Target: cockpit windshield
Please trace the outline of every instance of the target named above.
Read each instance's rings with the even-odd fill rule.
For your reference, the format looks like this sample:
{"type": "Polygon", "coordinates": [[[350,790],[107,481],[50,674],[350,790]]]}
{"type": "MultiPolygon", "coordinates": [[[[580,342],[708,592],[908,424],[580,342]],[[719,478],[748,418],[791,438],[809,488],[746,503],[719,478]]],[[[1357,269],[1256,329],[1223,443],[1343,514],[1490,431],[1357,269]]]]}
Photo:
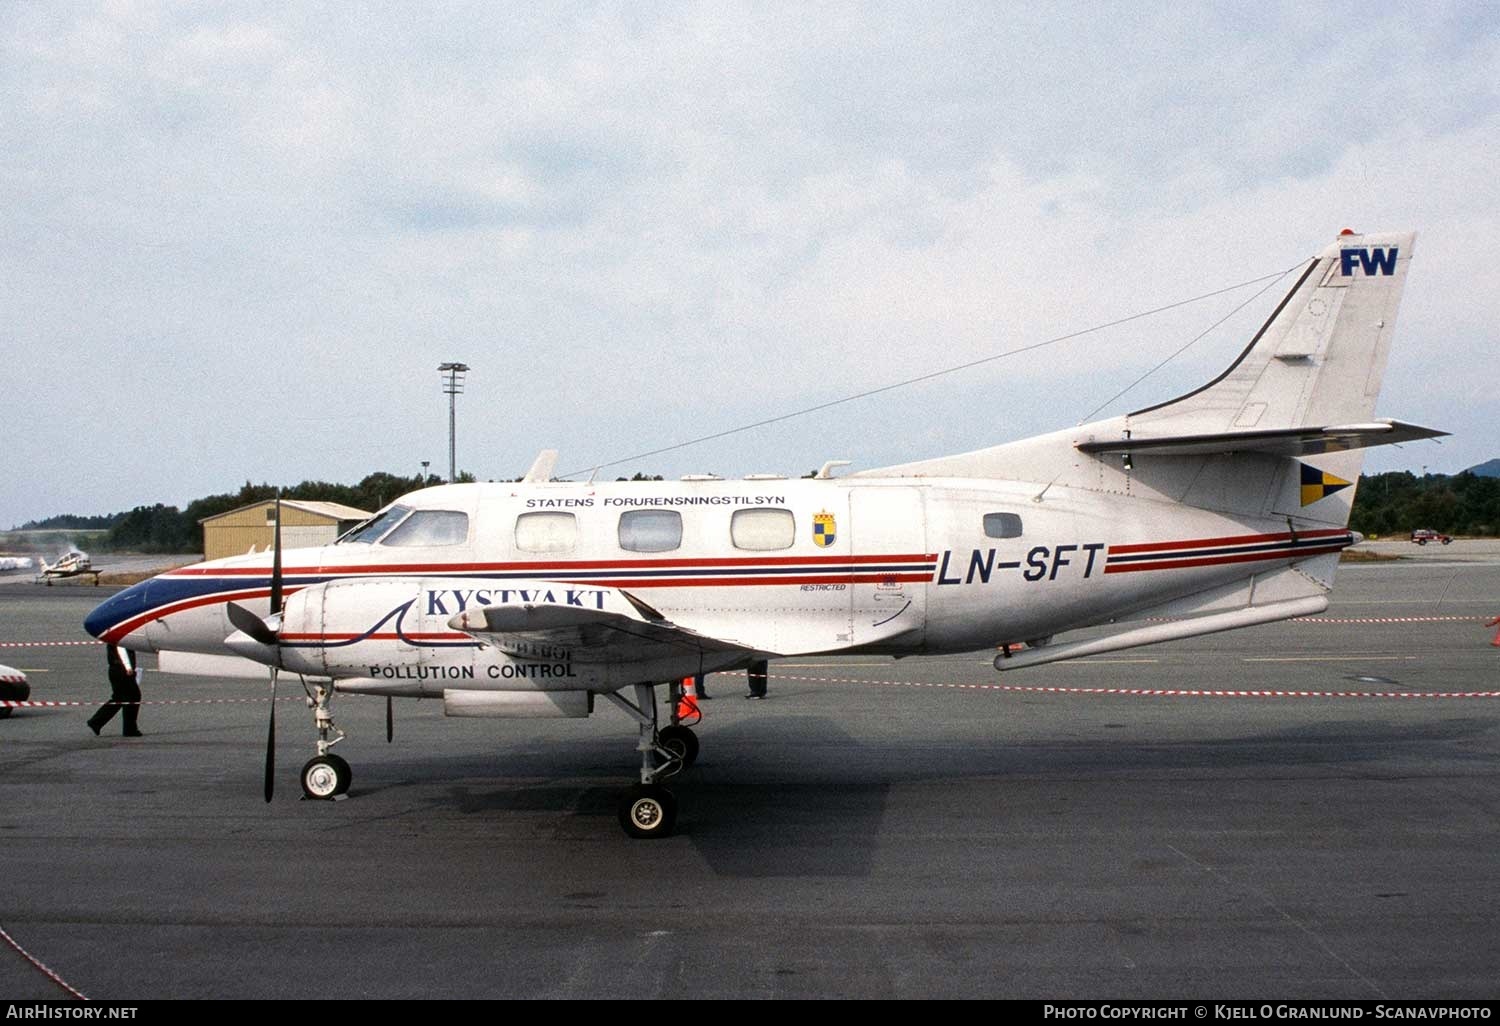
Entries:
{"type": "Polygon", "coordinates": [[[468,516],[465,512],[444,510],[418,510],[396,528],[380,540],[381,546],[412,547],[446,546],[462,544],[468,539],[468,516]]]}
{"type": "Polygon", "coordinates": [[[338,539],[339,544],[355,542],[373,544],[413,511],[410,507],[394,505],[353,529],[338,539]]]}

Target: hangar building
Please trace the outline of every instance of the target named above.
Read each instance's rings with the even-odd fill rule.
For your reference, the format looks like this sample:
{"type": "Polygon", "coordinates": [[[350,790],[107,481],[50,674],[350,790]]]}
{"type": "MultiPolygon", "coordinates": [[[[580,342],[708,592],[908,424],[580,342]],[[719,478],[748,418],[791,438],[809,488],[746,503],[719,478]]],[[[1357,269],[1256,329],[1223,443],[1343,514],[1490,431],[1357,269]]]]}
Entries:
{"type": "MultiPolygon", "coordinates": [[[[265,500],[199,520],[202,528],[205,560],[266,550],[272,547],[275,522],[275,500],[265,500]]],[[[282,542],[284,549],[328,545],[350,528],[370,517],[370,513],[337,503],[282,498],[282,542]]]]}

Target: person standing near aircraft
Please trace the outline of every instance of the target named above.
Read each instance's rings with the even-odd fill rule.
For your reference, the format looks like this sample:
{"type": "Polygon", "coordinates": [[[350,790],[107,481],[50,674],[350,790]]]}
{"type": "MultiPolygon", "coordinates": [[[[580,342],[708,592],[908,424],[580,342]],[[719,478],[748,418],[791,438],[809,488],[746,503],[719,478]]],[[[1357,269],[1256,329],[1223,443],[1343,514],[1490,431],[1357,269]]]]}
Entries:
{"type": "Polygon", "coordinates": [[[134,670],[127,664],[124,651],[116,645],[108,645],[106,652],[106,661],[111,692],[111,701],[102,706],[87,722],[91,730],[98,736],[118,711],[122,713],[122,737],[142,737],[142,733],[138,728],[139,707],[142,695],[134,670]]]}
{"type": "Polygon", "coordinates": [[[747,670],[749,693],[745,696],[747,699],[764,700],[767,696],[768,670],[768,660],[759,660],[751,663],[747,670]]]}

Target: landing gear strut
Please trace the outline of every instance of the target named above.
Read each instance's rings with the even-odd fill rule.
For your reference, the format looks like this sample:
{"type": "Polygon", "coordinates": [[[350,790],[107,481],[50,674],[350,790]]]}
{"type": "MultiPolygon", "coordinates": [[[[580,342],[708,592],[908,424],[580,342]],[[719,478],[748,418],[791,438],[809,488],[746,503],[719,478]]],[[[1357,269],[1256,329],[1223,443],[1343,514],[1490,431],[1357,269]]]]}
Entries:
{"type": "Polygon", "coordinates": [[[700,750],[697,736],[688,726],[672,725],[658,730],[656,689],[651,683],[634,685],[636,702],[631,702],[617,693],[605,695],[638,723],[639,732],[637,750],[641,755],[640,783],[622,792],[617,802],[617,814],[622,827],[629,836],[640,839],[652,839],[670,836],[675,829],[677,802],[674,795],[657,781],[674,775],[692,764],[700,750]]]}
{"type": "Polygon", "coordinates": [[[318,754],[304,765],[300,776],[305,798],[321,800],[330,800],[346,793],[352,780],[352,772],[348,763],[339,756],[329,753],[332,746],[345,738],[345,734],[333,722],[330,709],[332,693],[331,683],[318,683],[308,689],[308,705],[313,709],[318,738],[316,745],[318,754]]]}

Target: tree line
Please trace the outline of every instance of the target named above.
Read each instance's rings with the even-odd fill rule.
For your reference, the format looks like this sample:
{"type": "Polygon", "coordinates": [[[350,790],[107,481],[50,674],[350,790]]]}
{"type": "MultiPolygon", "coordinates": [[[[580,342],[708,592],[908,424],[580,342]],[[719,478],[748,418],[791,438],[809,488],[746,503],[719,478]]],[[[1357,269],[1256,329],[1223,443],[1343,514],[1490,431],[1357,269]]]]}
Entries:
{"type": "Polygon", "coordinates": [[[1489,537],[1500,534],[1500,477],[1477,475],[1466,471],[1455,475],[1432,474],[1420,476],[1404,471],[1362,476],[1349,523],[1353,529],[1368,536],[1404,535],[1417,528],[1430,528],[1446,534],[1489,537]]]}
{"type": "MultiPolygon", "coordinates": [[[[351,485],[309,480],[288,488],[247,482],[236,492],[217,494],[194,500],[184,509],[162,504],[144,505],[123,513],[93,517],[63,515],[21,525],[23,530],[55,529],[106,530],[109,534],[96,546],[103,549],[182,553],[203,551],[200,520],[276,496],[278,491],[284,496],[309,501],[329,501],[373,512],[404,493],[443,482],[437,475],[407,477],[378,471],[351,485]]],[[[1403,535],[1416,528],[1429,528],[1452,535],[1489,536],[1500,534],[1500,478],[1464,472],[1456,475],[1431,474],[1422,476],[1402,471],[1361,477],[1349,526],[1367,536],[1403,535]]],[[[636,474],[631,480],[661,480],[659,475],[636,474]]],[[[459,480],[474,481],[473,474],[463,473],[459,480]]]]}
{"type": "MultiPolygon", "coordinates": [[[[377,472],[364,477],[358,484],[349,485],[307,480],[294,486],[280,487],[265,483],[255,484],[248,481],[236,492],[216,494],[192,501],[183,509],[163,504],[143,505],[115,516],[99,548],[148,552],[184,553],[204,551],[200,520],[248,505],[281,496],[300,500],[335,502],[361,510],[375,511],[401,495],[416,489],[444,483],[438,476],[406,476],[377,472]]],[[[474,481],[473,474],[460,474],[460,480],[474,481]]]]}

